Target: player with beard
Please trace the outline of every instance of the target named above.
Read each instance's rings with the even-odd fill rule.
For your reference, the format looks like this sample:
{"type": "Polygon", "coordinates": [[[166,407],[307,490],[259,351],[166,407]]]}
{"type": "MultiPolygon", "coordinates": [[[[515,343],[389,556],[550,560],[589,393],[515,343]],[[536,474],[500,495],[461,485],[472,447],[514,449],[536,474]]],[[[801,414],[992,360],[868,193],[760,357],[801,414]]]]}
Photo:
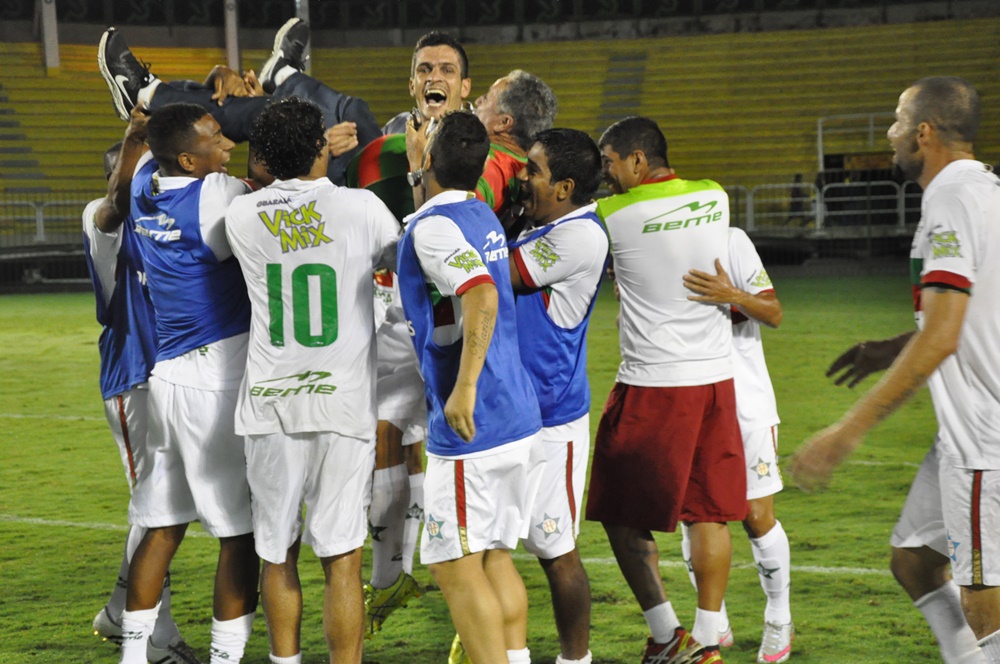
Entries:
{"type": "Polygon", "coordinates": [[[899,96],[895,122],[888,132],[896,166],[924,188],[920,219],[910,252],[917,332],[874,345],[873,354],[863,343],[836,360],[829,373],[847,369],[837,382],[852,379],[851,386],[875,369],[888,368],[886,375],[836,423],[811,438],[798,449],[788,470],[803,488],[824,488],[833,472],[862,442],[866,434],[928,383],[939,426],[936,442],[921,465],[892,536],[894,574],[933,628],[945,662],[1000,662],[1000,424],[1000,363],[996,343],[1000,322],[1000,181],[988,166],[974,158],[974,144],[980,121],[980,98],[970,83],[957,77],[930,77],[919,80],[899,96]]]}

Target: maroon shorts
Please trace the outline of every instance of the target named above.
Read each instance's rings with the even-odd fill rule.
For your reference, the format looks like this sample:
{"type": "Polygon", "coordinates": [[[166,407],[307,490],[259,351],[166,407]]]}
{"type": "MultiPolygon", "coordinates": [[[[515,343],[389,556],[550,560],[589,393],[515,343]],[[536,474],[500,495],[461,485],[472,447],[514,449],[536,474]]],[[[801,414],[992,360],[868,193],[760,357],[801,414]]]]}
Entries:
{"type": "Polygon", "coordinates": [[[726,380],[715,384],[689,387],[641,387],[616,383],[608,399],[597,431],[586,514],[588,520],[645,530],[673,532],[679,522],[723,522],[743,520],[747,516],[746,473],[742,439],[737,421],[733,380],[726,380]]]}

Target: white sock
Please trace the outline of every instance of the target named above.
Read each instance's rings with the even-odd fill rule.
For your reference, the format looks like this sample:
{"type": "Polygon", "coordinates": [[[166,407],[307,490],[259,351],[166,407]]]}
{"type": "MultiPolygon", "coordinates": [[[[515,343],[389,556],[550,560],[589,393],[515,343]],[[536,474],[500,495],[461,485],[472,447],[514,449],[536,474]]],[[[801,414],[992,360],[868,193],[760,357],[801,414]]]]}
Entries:
{"type": "Polygon", "coordinates": [[[141,108],[145,109],[149,108],[156,90],[161,83],[160,79],[154,77],[150,83],[139,90],[137,97],[137,105],[141,108]]]}
{"type": "Polygon", "coordinates": [[[790,550],[788,538],[780,522],[776,522],[774,527],[760,538],[750,538],[754,558],[756,562],[761,585],[767,598],[765,613],[765,622],[783,625],[791,622],[790,603],[790,550]]]}
{"type": "Polygon", "coordinates": [[[121,615],[122,625],[122,643],[120,664],[147,664],[146,650],[149,637],[152,632],[160,607],[159,603],[151,609],[132,611],[124,610],[121,615]]]}
{"type": "Polygon", "coordinates": [[[556,657],[555,664],[592,664],[592,653],[588,650],[587,654],[582,658],[576,660],[572,660],[564,658],[561,654],[556,657]]]}
{"type": "Polygon", "coordinates": [[[372,500],[369,510],[369,526],[372,537],[372,565],[371,584],[377,588],[385,588],[393,584],[403,571],[402,556],[404,525],[409,489],[406,466],[400,464],[389,468],[375,470],[372,485],[372,500]]]}
{"type": "Polygon", "coordinates": [[[507,650],[507,657],[509,664],[530,664],[531,660],[530,655],[530,650],[526,647],[519,650],[507,650]]]}
{"type": "Polygon", "coordinates": [[[681,626],[671,603],[668,601],[644,612],[644,616],[651,633],[654,643],[668,643],[673,639],[676,628],[681,626]]]}
{"type": "Polygon", "coordinates": [[[403,570],[407,573],[412,575],[415,552],[419,538],[420,528],[423,521],[424,493],[423,489],[424,473],[409,475],[409,484],[410,492],[404,525],[402,548],[403,558],[403,570]]]}
{"type": "Polygon", "coordinates": [[[914,602],[914,606],[919,609],[937,639],[943,661],[947,664],[953,664],[964,661],[963,657],[979,650],[974,633],[968,625],[962,608],[960,590],[954,582],[949,580],[943,586],[923,596],[914,602]]]}
{"type": "Polygon", "coordinates": [[[274,82],[276,87],[281,85],[287,78],[300,71],[290,65],[284,65],[274,74],[274,82]]]}
{"type": "Polygon", "coordinates": [[[172,640],[179,635],[179,631],[172,616],[170,607],[171,603],[171,579],[169,571],[166,575],[161,593],[160,604],[160,610],[152,634],[150,638],[154,645],[161,647],[169,645],[172,640]]]}
{"type": "MultiPolygon", "coordinates": [[[[682,536],[682,540],[681,544],[683,557],[691,584],[697,591],[697,582],[695,577],[691,560],[691,555],[689,529],[688,525],[681,523],[682,536]]],[[[720,634],[727,632],[730,627],[725,601],[723,600],[720,610],[721,619],[718,626],[718,630],[720,634]]]]}
{"type": "Polygon", "coordinates": [[[979,641],[978,644],[982,651],[985,661],[989,664],[1000,664],[1000,630],[998,630],[979,641]]]}
{"type": "Polygon", "coordinates": [[[130,561],[145,533],[145,527],[131,526],[128,531],[119,572],[115,587],[106,605],[107,612],[114,620],[120,622],[122,612],[125,608],[127,591],[127,583],[130,561]]]}
{"type": "Polygon", "coordinates": [[[273,664],[302,664],[302,655],[301,652],[290,657],[278,657],[274,654],[270,654],[270,662],[273,664]]]}
{"type": "Polygon", "coordinates": [[[249,639],[255,613],[251,613],[235,619],[224,621],[217,620],[213,616],[211,632],[210,664],[237,664],[243,656],[246,644],[249,639]]]}
{"type": "Polygon", "coordinates": [[[721,612],[709,611],[697,608],[694,625],[691,631],[691,637],[703,646],[718,646],[719,642],[719,636],[718,629],[721,618],[721,612]]]}

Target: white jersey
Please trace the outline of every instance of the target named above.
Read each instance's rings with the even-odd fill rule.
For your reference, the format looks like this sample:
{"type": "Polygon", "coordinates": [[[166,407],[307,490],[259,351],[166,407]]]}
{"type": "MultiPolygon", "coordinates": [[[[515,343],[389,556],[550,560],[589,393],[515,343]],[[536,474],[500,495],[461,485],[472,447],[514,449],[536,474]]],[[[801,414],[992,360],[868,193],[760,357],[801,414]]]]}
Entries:
{"type": "MultiPolygon", "coordinates": [[[[1000,470],[1000,277],[1000,180],[986,165],[974,160],[960,160],[951,163],[936,175],[923,192],[922,217],[915,234],[911,251],[911,274],[920,281],[913,284],[918,296],[920,287],[942,286],[970,293],[957,351],[943,362],[928,381],[940,430],[938,444],[943,457],[949,457],[955,467],[982,470],[1000,470]]],[[[917,324],[922,325],[919,297],[915,297],[917,324]]]]}
{"type": "Polygon", "coordinates": [[[400,226],[385,206],[373,193],[334,186],[326,177],[313,181],[294,180],[276,181],[268,187],[233,201],[226,218],[226,233],[245,274],[253,311],[246,373],[241,387],[236,418],[236,432],[245,435],[283,433],[331,432],[362,439],[372,438],[375,430],[375,356],[373,314],[373,269],[383,260],[393,260],[400,226]]]}
{"type": "Polygon", "coordinates": [[[598,201],[598,216],[604,221],[610,237],[617,282],[621,296],[620,340],[622,360],[616,381],[629,385],[671,387],[705,385],[733,378],[731,357],[732,329],[728,307],[706,304],[687,300],[691,293],[683,284],[683,275],[691,268],[714,273],[714,259],[728,254],[729,198],[719,184],[708,180],[690,181],[672,178],[644,183],[623,194],[615,195],[598,201]]]}
{"type": "MultiPolygon", "coordinates": [[[[769,428],[779,423],[775,397],[764,355],[760,323],[733,307],[732,315],[733,331],[733,351],[732,355],[738,420],[742,431],[745,435],[755,430],[769,428]]],[[[752,295],[773,290],[773,285],[751,240],[741,228],[729,228],[728,272],[734,285],[752,295]]]]}
{"type": "MultiPolygon", "coordinates": [[[[587,219],[558,224],[564,217],[554,221],[552,230],[541,237],[519,245],[511,252],[523,282],[530,288],[548,288],[546,313],[558,326],[568,329],[577,327],[586,317],[604,271],[604,265],[608,250],[608,237],[597,224],[587,219]]],[[[568,215],[575,218],[585,213],[596,211],[596,204],[576,209],[568,215]]],[[[537,228],[529,228],[520,234],[520,241],[536,232],[537,228]]]]}

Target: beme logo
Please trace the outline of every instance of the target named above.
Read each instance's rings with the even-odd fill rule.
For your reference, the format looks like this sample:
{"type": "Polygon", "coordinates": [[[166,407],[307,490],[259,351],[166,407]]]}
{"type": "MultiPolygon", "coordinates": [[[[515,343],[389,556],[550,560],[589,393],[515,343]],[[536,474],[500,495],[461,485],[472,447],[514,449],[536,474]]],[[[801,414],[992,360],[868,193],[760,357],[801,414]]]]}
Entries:
{"type": "Polygon", "coordinates": [[[319,382],[331,376],[331,372],[307,370],[300,374],[295,374],[290,376],[259,381],[256,385],[251,386],[250,391],[251,396],[276,397],[282,398],[302,394],[331,394],[338,388],[334,385],[319,382]],[[284,385],[272,385],[275,383],[284,383],[284,385]]]}
{"type": "Polygon", "coordinates": [[[663,231],[668,231],[720,221],[723,215],[722,210],[714,211],[719,201],[713,201],[705,203],[693,202],[679,207],[674,210],[653,217],[644,221],[642,234],[663,231]],[[662,221],[656,221],[664,218],[668,218],[662,221]]]}

